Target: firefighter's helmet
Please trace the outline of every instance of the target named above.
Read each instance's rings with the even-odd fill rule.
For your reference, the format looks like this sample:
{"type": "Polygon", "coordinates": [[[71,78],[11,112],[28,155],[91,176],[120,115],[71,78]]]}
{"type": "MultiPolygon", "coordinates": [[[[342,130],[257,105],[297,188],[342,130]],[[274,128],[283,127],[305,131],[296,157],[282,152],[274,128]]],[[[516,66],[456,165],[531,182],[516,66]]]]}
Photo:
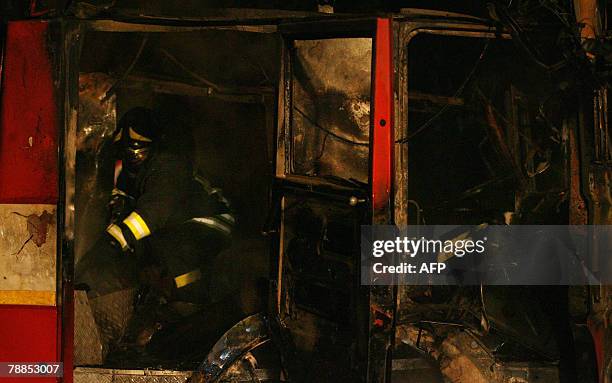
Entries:
{"type": "Polygon", "coordinates": [[[126,112],[119,122],[114,138],[114,142],[120,145],[120,156],[123,162],[125,168],[131,171],[137,171],[140,167],[149,157],[154,144],[159,139],[159,123],[152,110],[142,107],[137,107],[126,112]]]}

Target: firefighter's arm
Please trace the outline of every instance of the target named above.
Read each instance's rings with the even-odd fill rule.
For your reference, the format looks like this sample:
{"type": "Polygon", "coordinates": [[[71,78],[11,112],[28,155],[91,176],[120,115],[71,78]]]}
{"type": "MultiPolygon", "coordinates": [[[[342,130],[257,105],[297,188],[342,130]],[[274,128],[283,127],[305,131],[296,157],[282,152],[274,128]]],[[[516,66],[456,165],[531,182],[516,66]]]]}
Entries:
{"type": "Polygon", "coordinates": [[[205,208],[200,211],[204,215],[192,218],[191,221],[201,224],[220,233],[230,240],[235,223],[235,220],[232,209],[228,200],[223,195],[221,189],[211,187],[210,183],[204,178],[196,174],[194,180],[201,186],[201,192],[205,195],[203,199],[205,208]]]}
{"type": "Polygon", "coordinates": [[[130,213],[133,202],[133,198],[119,188],[115,187],[112,192],[112,194],[108,206],[110,218],[109,221],[116,224],[122,221],[130,213]]]}
{"type": "Polygon", "coordinates": [[[121,221],[110,225],[106,231],[123,251],[134,249],[137,242],[145,238],[166,225],[167,220],[176,210],[181,202],[182,190],[188,186],[188,174],[185,165],[180,161],[171,158],[163,161],[159,161],[157,165],[152,167],[151,173],[146,179],[142,195],[137,199],[135,208],[121,221]]]}
{"type": "Polygon", "coordinates": [[[115,182],[115,186],[112,191],[111,197],[108,206],[110,218],[110,224],[106,230],[106,236],[112,246],[125,251],[134,249],[128,242],[122,228],[121,223],[133,209],[134,202],[134,198],[124,191],[125,182],[120,166],[116,169],[115,182]]]}

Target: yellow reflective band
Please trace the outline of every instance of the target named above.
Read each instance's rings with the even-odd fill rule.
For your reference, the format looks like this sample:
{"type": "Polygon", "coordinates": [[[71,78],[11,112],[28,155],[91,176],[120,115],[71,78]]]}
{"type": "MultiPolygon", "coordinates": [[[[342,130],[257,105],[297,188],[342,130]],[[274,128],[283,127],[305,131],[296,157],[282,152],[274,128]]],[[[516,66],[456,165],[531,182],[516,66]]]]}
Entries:
{"type": "Polygon", "coordinates": [[[195,282],[201,279],[201,273],[200,269],[196,269],[186,273],[178,276],[174,278],[175,284],[177,288],[181,288],[187,285],[195,282]]]}
{"type": "Polygon", "coordinates": [[[142,218],[138,213],[134,211],[128,217],[124,219],[123,223],[125,223],[128,227],[136,239],[139,240],[148,236],[151,234],[150,230],[145,222],[142,218]]]}
{"type": "Polygon", "coordinates": [[[211,217],[197,217],[191,219],[191,221],[203,224],[207,226],[220,231],[226,234],[231,234],[232,228],[228,225],[218,219],[211,217]]]}
{"type": "Polygon", "coordinates": [[[123,234],[121,230],[117,225],[113,224],[112,224],[108,226],[106,230],[112,237],[116,239],[123,249],[125,249],[128,245],[123,234]]]}
{"type": "Polygon", "coordinates": [[[114,141],[114,142],[118,142],[121,139],[122,135],[122,130],[120,130],[118,134],[115,136],[114,141]]]}
{"type": "Polygon", "coordinates": [[[222,214],[218,215],[222,218],[223,218],[233,224],[235,223],[235,219],[234,218],[231,214],[225,213],[226,214],[222,214]]]}
{"type": "Polygon", "coordinates": [[[148,142],[152,142],[152,139],[149,138],[141,135],[136,132],[130,127],[129,130],[129,134],[130,138],[139,141],[148,142]]]}
{"type": "Polygon", "coordinates": [[[113,196],[116,195],[128,196],[128,194],[117,188],[115,188],[112,190],[112,194],[113,196]]]}

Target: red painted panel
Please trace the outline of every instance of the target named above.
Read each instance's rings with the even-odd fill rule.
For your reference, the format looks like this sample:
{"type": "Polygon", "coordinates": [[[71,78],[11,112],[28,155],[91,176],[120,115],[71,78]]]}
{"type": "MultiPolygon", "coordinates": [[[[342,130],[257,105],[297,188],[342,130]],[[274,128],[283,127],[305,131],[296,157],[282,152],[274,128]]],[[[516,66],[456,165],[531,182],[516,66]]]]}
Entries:
{"type": "Polygon", "coordinates": [[[602,324],[589,319],[587,322],[587,325],[590,331],[594,344],[599,380],[600,383],[605,383],[604,376],[605,339],[605,330],[602,324]]]}
{"type": "Polygon", "coordinates": [[[34,21],[19,21],[8,23],[3,71],[0,125],[0,203],[57,203],[58,195],[58,133],[57,110],[55,98],[52,63],[47,46],[48,22],[34,21]]]}
{"type": "MultiPolygon", "coordinates": [[[[56,307],[46,306],[6,306],[0,306],[0,362],[27,362],[58,361],[57,328],[57,314],[56,307]]],[[[58,378],[2,378],[1,383],[19,383],[34,382],[47,383],[56,382],[58,378]]]]}
{"type": "MultiPolygon", "coordinates": [[[[9,23],[7,27],[2,72],[2,92],[0,96],[0,203],[39,203],[56,204],[58,199],[58,121],[52,61],[47,45],[49,23],[40,21],[18,21],[9,23]]],[[[35,362],[59,360],[59,320],[56,307],[46,306],[0,306],[0,362],[35,362]]],[[[46,382],[56,382],[57,378],[25,378],[25,381],[46,382]]],[[[2,382],[24,382],[24,378],[2,378],[2,382]]]]}
{"type": "Polygon", "coordinates": [[[393,77],[392,64],[393,60],[391,19],[379,18],[377,22],[375,53],[374,105],[374,127],[372,145],[373,154],[372,161],[372,199],[374,211],[385,207],[389,204],[391,189],[393,151],[394,146],[393,137],[393,77]]]}
{"type": "Polygon", "coordinates": [[[74,357],[74,290],[71,282],[64,282],[63,300],[62,301],[63,305],[62,310],[63,314],[60,318],[61,323],[59,327],[61,329],[59,337],[61,340],[61,358],[64,364],[64,374],[63,383],[73,383],[74,357]]]}

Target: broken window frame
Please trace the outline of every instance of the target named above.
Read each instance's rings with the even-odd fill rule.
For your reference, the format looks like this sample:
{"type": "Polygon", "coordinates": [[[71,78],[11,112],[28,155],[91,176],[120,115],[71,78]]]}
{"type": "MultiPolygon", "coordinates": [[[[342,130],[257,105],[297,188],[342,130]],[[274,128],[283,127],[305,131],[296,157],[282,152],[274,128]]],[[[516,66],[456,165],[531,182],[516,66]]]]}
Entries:
{"type": "MultiPolygon", "coordinates": [[[[58,206],[59,236],[58,247],[57,278],[58,304],[61,308],[61,323],[62,345],[61,350],[65,373],[71,377],[74,369],[73,356],[74,316],[74,287],[73,283],[75,252],[75,196],[77,139],[79,99],[79,66],[82,48],[87,32],[94,31],[100,32],[161,33],[193,32],[212,30],[230,30],[253,33],[277,33],[277,26],[270,24],[253,24],[230,21],[218,23],[209,23],[204,20],[193,22],[164,23],[152,24],[111,20],[71,20],[58,23],[63,36],[59,63],[57,67],[57,77],[61,82],[63,93],[58,96],[60,125],[64,128],[59,129],[60,177],[60,198],[58,206]]],[[[254,94],[253,89],[249,89],[248,94],[232,94],[230,99],[235,100],[241,97],[242,102],[263,104],[265,109],[266,129],[269,140],[269,152],[273,153],[273,137],[276,122],[274,118],[276,106],[274,94],[262,91],[259,95],[254,94]]]]}
{"type": "MultiPolygon", "coordinates": [[[[271,270],[278,274],[276,289],[276,315],[280,314],[281,307],[285,304],[283,300],[282,272],[284,253],[284,212],[286,199],[283,195],[287,186],[294,188],[311,195],[318,195],[335,200],[344,200],[348,206],[355,200],[355,205],[367,204],[365,208],[371,211],[372,207],[371,201],[373,178],[372,162],[374,154],[372,143],[374,124],[375,86],[370,86],[370,127],[369,131],[370,143],[368,154],[368,184],[366,189],[314,176],[303,176],[291,174],[292,145],[291,122],[291,96],[292,92],[291,85],[292,79],[288,45],[288,41],[304,39],[314,39],[352,37],[372,39],[372,65],[371,76],[373,84],[376,73],[375,67],[378,22],[383,19],[368,18],[341,22],[326,21],[309,23],[300,23],[281,26],[280,30],[283,36],[281,77],[279,81],[279,103],[277,142],[276,177],[279,185],[276,191],[280,213],[280,218],[278,223],[279,247],[273,255],[271,270]]],[[[368,323],[370,318],[363,318],[358,325],[368,333],[355,335],[361,340],[357,341],[358,349],[367,353],[359,353],[360,372],[367,381],[377,381],[384,377],[385,362],[381,362],[381,351],[386,357],[387,353],[384,345],[388,345],[390,338],[389,334],[382,336],[374,335],[368,323]],[[383,346],[379,347],[379,338],[382,339],[383,346]]],[[[390,202],[387,197],[382,214],[377,214],[383,221],[388,222],[388,216],[384,213],[390,202]]],[[[366,299],[358,304],[364,306],[362,311],[367,311],[373,300],[366,299]]],[[[372,219],[371,215],[364,224],[370,223],[372,219]]]]}
{"type": "Polygon", "coordinates": [[[371,129],[373,51],[374,41],[372,37],[328,37],[312,39],[288,39],[288,80],[290,111],[289,133],[292,139],[289,144],[290,151],[288,161],[291,175],[299,175],[318,178],[351,180],[357,180],[361,183],[367,183],[369,170],[368,164],[370,144],[369,133],[371,129]],[[318,64],[333,73],[344,68],[350,73],[348,67],[354,62],[361,69],[369,68],[367,81],[356,73],[351,73],[352,81],[345,80],[340,83],[333,81],[341,76],[331,77],[309,67],[318,64]],[[352,102],[360,102],[367,103],[367,113],[364,119],[359,122],[349,117],[356,117],[352,113],[337,119],[333,118],[342,115],[342,110],[354,111],[352,102]],[[335,55],[332,61],[330,44],[338,49],[348,49],[342,52],[347,56],[335,55]],[[367,83],[367,91],[357,93],[350,85],[356,83],[361,84],[361,89],[367,83]],[[310,49],[317,49],[321,56],[309,54],[310,49]],[[363,51],[367,43],[369,51],[363,51]],[[341,99],[328,98],[334,95],[341,99]]]}
{"type": "MultiPolygon", "coordinates": [[[[292,162],[294,157],[292,151],[293,144],[292,129],[292,86],[293,76],[292,71],[291,46],[295,40],[316,40],[346,38],[367,38],[372,39],[372,46],[374,51],[375,39],[375,19],[369,18],[362,18],[354,20],[326,21],[282,24],[278,27],[282,37],[281,60],[281,76],[279,80],[276,171],[275,173],[277,178],[294,182],[305,185],[321,185],[341,189],[347,187],[319,176],[306,176],[292,173],[292,162]]],[[[372,130],[373,87],[370,87],[370,135],[372,130]]],[[[371,76],[374,77],[374,64],[372,60],[372,67],[371,76]]],[[[369,153],[369,162],[371,162],[371,153],[369,153]]]]}
{"type": "Polygon", "coordinates": [[[395,129],[395,146],[394,199],[395,203],[394,220],[397,225],[409,225],[408,214],[410,206],[410,197],[408,193],[408,183],[410,179],[408,172],[408,163],[409,159],[408,144],[399,142],[407,138],[409,118],[408,105],[411,91],[408,82],[408,57],[409,45],[412,39],[421,34],[487,39],[501,39],[508,40],[512,38],[509,33],[499,31],[494,27],[481,24],[465,23],[458,23],[450,21],[438,21],[426,24],[411,22],[401,23],[399,28],[398,45],[398,57],[395,70],[398,74],[397,85],[398,90],[406,89],[397,93],[397,105],[395,129]]]}

